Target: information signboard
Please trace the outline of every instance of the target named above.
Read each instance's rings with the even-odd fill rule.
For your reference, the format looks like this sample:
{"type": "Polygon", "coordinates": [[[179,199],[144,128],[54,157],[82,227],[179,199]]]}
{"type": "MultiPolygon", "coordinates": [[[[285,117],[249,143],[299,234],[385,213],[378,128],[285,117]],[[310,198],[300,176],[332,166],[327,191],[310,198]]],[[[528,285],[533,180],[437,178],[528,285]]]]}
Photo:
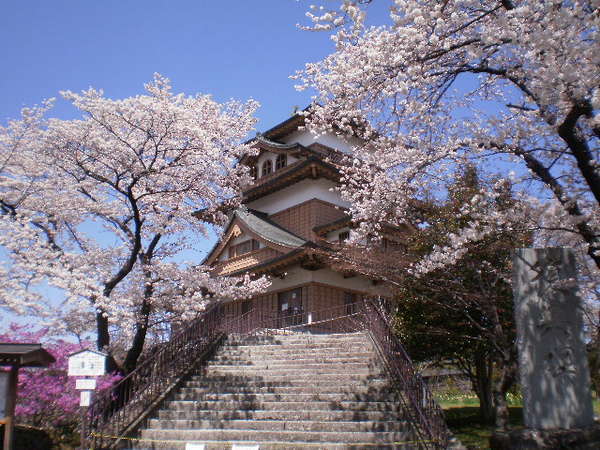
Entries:
{"type": "Polygon", "coordinates": [[[76,382],[76,389],[81,390],[95,390],[96,388],[96,379],[77,379],[76,382]]]}
{"type": "Polygon", "coordinates": [[[100,376],[105,374],[106,359],[106,355],[100,352],[87,349],[71,354],[68,358],[68,376],[100,376]]]}

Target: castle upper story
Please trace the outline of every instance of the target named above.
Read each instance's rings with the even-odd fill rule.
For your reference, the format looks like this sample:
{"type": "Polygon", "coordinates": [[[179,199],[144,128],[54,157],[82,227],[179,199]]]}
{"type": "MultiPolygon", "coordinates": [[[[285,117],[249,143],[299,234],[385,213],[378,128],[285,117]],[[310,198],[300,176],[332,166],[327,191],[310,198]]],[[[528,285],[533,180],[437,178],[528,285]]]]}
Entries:
{"type": "Polygon", "coordinates": [[[215,267],[215,272],[222,275],[263,268],[278,260],[287,264],[304,258],[323,242],[329,239],[336,242],[347,236],[349,229],[348,204],[342,200],[336,188],[339,184],[338,163],[344,155],[349,153],[353,144],[350,140],[334,135],[315,136],[304,129],[304,117],[298,114],[268,130],[250,141],[250,145],[258,149],[258,154],[243,158],[240,163],[249,167],[254,181],[243,189],[243,207],[231,213],[231,219],[222,237],[205,261],[215,267]]]}

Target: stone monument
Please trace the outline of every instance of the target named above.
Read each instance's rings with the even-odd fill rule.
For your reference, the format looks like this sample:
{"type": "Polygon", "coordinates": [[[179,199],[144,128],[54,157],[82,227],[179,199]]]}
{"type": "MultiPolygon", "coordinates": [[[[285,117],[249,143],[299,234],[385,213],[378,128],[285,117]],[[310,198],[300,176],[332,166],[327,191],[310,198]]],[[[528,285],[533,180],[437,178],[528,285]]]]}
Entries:
{"type": "Polygon", "coordinates": [[[503,435],[504,445],[499,445],[501,432],[492,439],[493,448],[562,448],[563,443],[569,448],[594,448],[598,443],[598,428],[594,426],[594,415],[585,342],[582,299],[578,296],[575,257],[572,250],[563,248],[517,249],[513,258],[513,289],[520,381],[523,394],[523,413],[526,430],[503,435]]]}
{"type": "Polygon", "coordinates": [[[585,346],[582,301],[577,292],[575,260],[573,252],[562,248],[543,249],[518,249],[514,258],[514,278],[513,283],[520,377],[523,392],[525,425],[529,428],[544,429],[587,427],[593,423],[593,409],[590,386],[590,377],[585,346]]]}

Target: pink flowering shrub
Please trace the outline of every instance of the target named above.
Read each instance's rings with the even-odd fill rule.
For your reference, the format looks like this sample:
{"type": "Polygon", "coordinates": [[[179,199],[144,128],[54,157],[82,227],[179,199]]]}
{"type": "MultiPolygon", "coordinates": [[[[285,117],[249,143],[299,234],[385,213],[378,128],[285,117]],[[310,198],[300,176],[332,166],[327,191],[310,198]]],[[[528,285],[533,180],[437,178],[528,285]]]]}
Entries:
{"type": "MultiPolygon", "coordinates": [[[[67,377],[68,355],[84,348],[92,347],[91,342],[73,343],[60,339],[50,338],[48,328],[34,331],[28,326],[20,326],[13,323],[7,332],[0,333],[0,342],[27,343],[42,343],[44,348],[57,360],[50,367],[25,369],[19,370],[18,393],[16,412],[17,422],[44,428],[62,427],[76,424],[79,420],[79,391],[75,389],[75,377],[67,377]]],[[[106,389],[121,377],[113,375],[107,375],[98,379],[98,390],[106,389]]]]}

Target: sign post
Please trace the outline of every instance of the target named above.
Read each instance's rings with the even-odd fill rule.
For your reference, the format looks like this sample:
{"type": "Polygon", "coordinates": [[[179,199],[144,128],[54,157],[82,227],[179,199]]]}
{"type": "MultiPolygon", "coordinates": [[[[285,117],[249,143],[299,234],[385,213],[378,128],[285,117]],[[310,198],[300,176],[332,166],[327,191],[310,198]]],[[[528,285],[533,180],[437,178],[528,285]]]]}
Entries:
{"type": "MultiPolygon", "coordinates": [[[[87,349],[69,355],[68,360],[68,375],[82,377],[97,377],[106,374],[106,361],[107,355],[98,351],[87,349]]],[[[80,438],[82,449],[86,440],[85,431],[85,426],[87,415],[87,409],[91,404],[94,390],[96,389],[96,378],[81,378],[76,380],[76,389],[81,390],[80,395],[81,421],[81,431],[80,438]]]]}
{"type": "Polygon", "coordinates": [[[5,379],[6,385],[6,396],[4,399],[5,403],[4,408],[4,416],[3,420],[4,424],[4,440],[3,447],[9,450],[13,448],[14,422],[18,381],[18,374],[19,366],[15,365],[10,368],[8,375],[5,379]]]}
{"type": "Polygon", "coordinates": [[[7,410],[6,405],[7,407],[8,398],[9,376],[9,372],[0,372],[0,422],[6,417],[7,410]]]}

